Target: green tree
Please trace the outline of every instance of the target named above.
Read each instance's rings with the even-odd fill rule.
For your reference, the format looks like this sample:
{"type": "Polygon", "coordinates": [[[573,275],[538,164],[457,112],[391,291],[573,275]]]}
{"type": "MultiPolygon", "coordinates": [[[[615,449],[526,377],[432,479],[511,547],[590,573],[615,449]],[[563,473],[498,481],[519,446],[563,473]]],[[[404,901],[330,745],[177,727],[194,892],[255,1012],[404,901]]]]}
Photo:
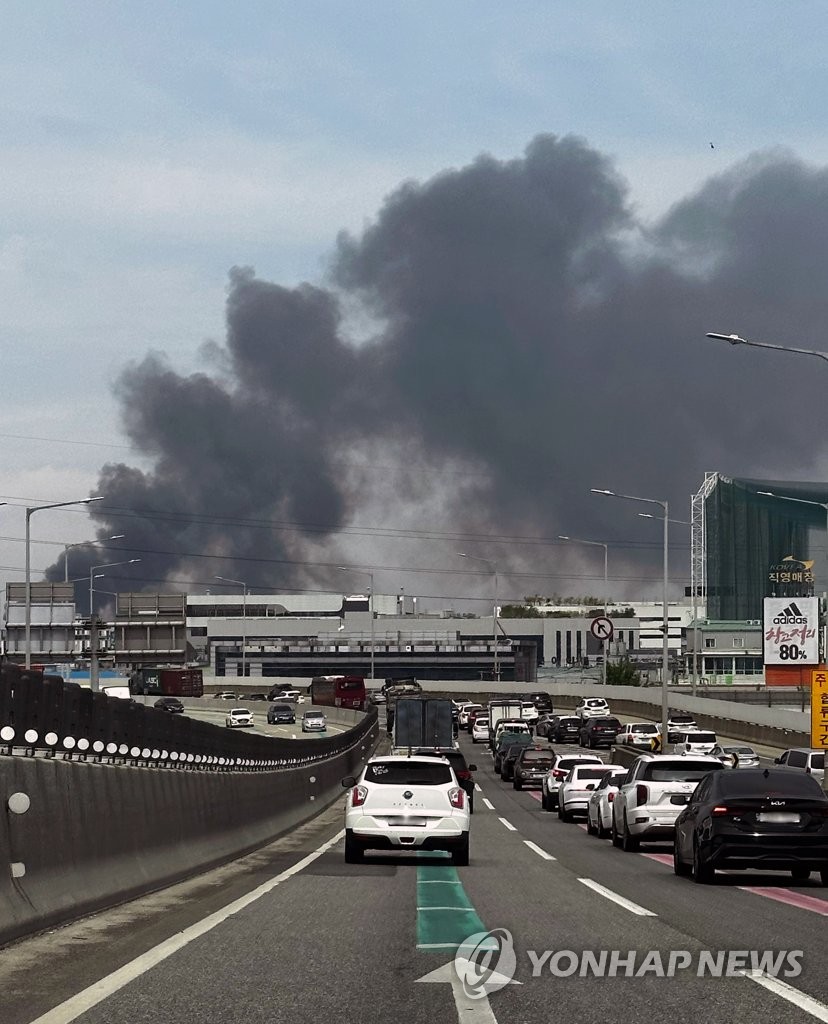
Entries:
{"type": "Polygon", "coordinates": [[[607,663],[607,678],[606,680],[608,685],[630,686],[640,686],[641,682],[640,674],[635,668],[629,659],[625,657],[616,663],[611,661],[607,663]]]}

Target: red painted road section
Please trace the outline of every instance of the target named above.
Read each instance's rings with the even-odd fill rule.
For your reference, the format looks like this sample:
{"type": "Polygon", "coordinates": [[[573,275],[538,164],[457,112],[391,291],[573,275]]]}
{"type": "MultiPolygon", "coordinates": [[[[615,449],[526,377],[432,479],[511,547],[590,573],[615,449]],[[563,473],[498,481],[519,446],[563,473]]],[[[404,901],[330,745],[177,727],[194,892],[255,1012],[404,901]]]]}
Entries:
{"type": "Polygon", "coordinates": [[[822,899],[793,891],[767,887],[761,887],[739,886],[743,891],[750,892],[792,906],[814,912],[822,916],[828,916],[828,902],[822,899]]]}

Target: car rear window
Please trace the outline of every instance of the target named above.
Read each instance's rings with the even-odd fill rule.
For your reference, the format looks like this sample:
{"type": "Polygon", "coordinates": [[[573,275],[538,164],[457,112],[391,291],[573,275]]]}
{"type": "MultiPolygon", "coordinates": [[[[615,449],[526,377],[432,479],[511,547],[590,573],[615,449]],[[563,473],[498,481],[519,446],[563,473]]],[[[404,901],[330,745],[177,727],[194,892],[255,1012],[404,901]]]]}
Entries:
{"type": "Polygon", "coordinates": [[[572,756],[574,757],[567,757],[561,758],[556,767],[560,769],[569,769],[579,764],[583,764],[586,760],[582,757],[572,756]]]}
{"type": "Polygon", "coordinates": [[[580,780],[585,779],[600,779],[607,773],[607,769],[599,767],[589,768],[579,767],[576,771],[577,778],[580,780]]]}
{"type": "Polygon", "coordinates": [[[779,771],[769,771],[766,778],[764,771],[735,771],[723,773],[719,780],[718,792],[725,797],[752,797],[761,796],[807,798],[824,797],[822,787],[813,777],[803,773],[783,770],[779,771]]]}
{"type": "Polygon", "coordinates": [[[540,750],[525,750],[522,759],[524,763],[529,761],[536,762],[542,762],[551,763],[551,756],[548,751],[540,750]]]}
{"type": "Polygon", "coordinates": [[[696,732],[688,733],[686,737],[686,741],[692,743],[703,743],[705,744],[716,743],[716,737],[714,733],[700,732],[696,732]]]}
{"type": "Polygon", "coordinates": [[[723,770],[724,766],[720,763],[695,762],[690,759],[683,759],[679,761],[664,762],[656,761],[647,764],[641,777],[642,781],[665,782],[697,782],[710,771],[723,770]]]}
{"type": "Polygon", "coordinates": [[[613,718],[602,718],[593,720],[595,724],[591,728],[609,728],[619,730],[622,728],[620,721],[613,718]]]}
{"type": "Polygon", "coordinates": [[[628,728],[631,733],[648,733],[654,731],[655,727],[651,725],[645,724],[634,724],[628,727],[628,728]]]}
{"type": "Polygon", "coordinates": [[[564,727],[571,726],[579,726],[581,720],[576,717],[572,716],[568,716],[566,717],[562,717],[559,719],[557,724],[564,727]]]}
{"type": "Polygon", "coordinates": [[[365,772],[365,781],[378,784],[399,785],[443,785],[453,781],[452,770],[448,764],[413,760],[396,762],[388,761],[369,764],[365,772]]]}
{"type": "Polygon", "coordinates": [[[811,762],[811,768],[824,769],[825,765],[825,755],[823,751],[814,755],[811,762]]]}

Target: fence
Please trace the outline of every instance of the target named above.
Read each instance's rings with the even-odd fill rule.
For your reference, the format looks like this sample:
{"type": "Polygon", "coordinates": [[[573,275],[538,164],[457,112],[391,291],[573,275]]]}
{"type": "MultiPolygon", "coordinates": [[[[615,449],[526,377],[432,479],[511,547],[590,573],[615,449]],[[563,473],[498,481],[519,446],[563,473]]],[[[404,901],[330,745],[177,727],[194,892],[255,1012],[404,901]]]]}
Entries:
{"type": "Polygon", "coordinates": [[[220,726],[105,695],[38,672],[24,670],[9,662],[0,666],[0,751],[67,759],[210,771],[268,771],[276,768],[300,766],[336,756],[376,727],[376,708],[371,709],[360,724],[336,736],[312,739],[291,739],[232,731],[220,726]]]}

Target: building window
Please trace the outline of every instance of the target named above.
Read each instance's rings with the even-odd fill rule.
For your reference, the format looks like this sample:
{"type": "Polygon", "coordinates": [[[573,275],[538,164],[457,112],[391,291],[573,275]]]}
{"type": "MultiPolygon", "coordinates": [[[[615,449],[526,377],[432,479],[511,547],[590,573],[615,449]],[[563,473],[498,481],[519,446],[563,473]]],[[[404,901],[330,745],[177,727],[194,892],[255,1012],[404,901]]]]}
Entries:
{"type": "Polygon", "coordinates": [[[571,664],[572,660],[572,636],[571,631],[567,630],[566,633],[566,661],[567,665],[571,664]]]}
{"type": "Polygon", "coordinates": [[[757,656],[746,656],[735,658],[735,672],[739,675],[761,675],[763,668],[763,662],[761,657],[757,656]]]}
{"type": "Polygon", "coordinates": [[[744,638],[740,637],[734,637],[732,640],[732,646],[735,648],[744,648],[744,638]]]}
{"type": "Polygon", "coordinates": [[[716,645],[715,638],[705,638],[704,643],[705,648],[710,649],[715,648],[716,645]]]}

